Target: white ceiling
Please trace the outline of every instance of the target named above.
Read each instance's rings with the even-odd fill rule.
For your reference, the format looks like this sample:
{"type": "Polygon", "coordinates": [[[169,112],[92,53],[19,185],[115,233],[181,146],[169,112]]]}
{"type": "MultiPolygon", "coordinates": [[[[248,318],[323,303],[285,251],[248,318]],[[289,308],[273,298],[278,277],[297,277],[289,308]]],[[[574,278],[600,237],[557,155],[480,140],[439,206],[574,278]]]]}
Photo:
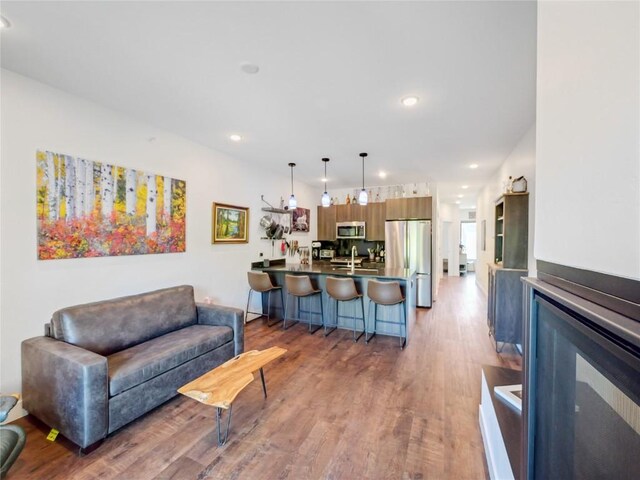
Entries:
{"type": "Polygon", "coordinates": [[[259,163],[288,177],[288,162],[297,162],[296,179],[319,187],[323,166],[320,158],[328,155],[330,187],[357,186],[361,180],[360,151],[368,152],[365,183],[376,185],[427,181],[440,183],[444,201],[455,201],[461,184],[469,184],[463,207],[508,154],[535,119],[536,2],[147,2],[2,2],[1,12],[13,25],[2,32],[1,65],[8,69],[101,104],[249,162],[259,163]],[[402,106],[398,100],[408,94],[418,95],[422,100],[412,110],[402,106]],[[245,61],[259,65],[260,73],[248,76],[239,69],[245,61]],[[230,133],[240,133],[245,139],[237,144],[227,139],[230,133]],[[376,176],[380,168],[390,173],[384,181],[376,176]],[[472,162],[481,165],[476,171],[467,168],[472,162]]]}

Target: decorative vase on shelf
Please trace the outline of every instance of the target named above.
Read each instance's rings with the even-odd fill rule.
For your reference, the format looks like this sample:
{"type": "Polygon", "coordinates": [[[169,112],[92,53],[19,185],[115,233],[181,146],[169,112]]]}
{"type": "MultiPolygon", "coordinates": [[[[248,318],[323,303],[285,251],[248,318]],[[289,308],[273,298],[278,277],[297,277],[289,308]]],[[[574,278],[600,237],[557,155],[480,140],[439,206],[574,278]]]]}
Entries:
{"type": "Polygon", "coordinates": [[[513,179],[510,175],[506,183],[506,193],[513,193],[513,179]]]}
{"type": "Polygon", "coordinates": [[[512,185],[512,192],[515,193],[525,193],[527,190],[527,181],[525,177],[521,176],[513,180],[512,185]]]}
{"type": "Polygon", "coordinates": [[[345,202],[345,204],[349,205],[351,202],[349,194],[347,194],[345,202]]]}

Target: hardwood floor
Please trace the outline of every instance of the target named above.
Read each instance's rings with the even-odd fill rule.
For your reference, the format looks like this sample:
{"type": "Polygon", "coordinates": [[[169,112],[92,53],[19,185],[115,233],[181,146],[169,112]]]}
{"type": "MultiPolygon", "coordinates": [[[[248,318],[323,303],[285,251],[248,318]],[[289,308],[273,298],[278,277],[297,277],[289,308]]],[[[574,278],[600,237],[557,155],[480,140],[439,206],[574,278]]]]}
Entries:
{"type": "Polygon", "coordinates": [[[350,331],[337,331],[324,339],[320,332],[310,336],[302,324],[283,332],[279,327],[267,328],[260,319],[246,326],[246,349],[261,349],[278,344],[289,352],[264,368],[269,396],[265,401],[259,379],[246,388],[235,401],[230,437],[226,446],[216,447],[215,409],[180,395],[109,437],[95,452],[79,458],[68,441],[61,439],[52,444],[45,439],[47,428],[28,416],[18,421],[27,431],[28,438],[26,448],[11,470],[7,479],[70,479],[115,478],[138,479],[449,479],[488,479],[478,419],[482,363],[520,369],[520,358],[509,345],[499,356],[486,330],[486,299],[471,276],[445,278],[440,285],[439,299],[431,310],[420,309],[411,340],[404,351],[399,350],[397,338],[375,337],[369,345],[352,342],[350,331]]]}

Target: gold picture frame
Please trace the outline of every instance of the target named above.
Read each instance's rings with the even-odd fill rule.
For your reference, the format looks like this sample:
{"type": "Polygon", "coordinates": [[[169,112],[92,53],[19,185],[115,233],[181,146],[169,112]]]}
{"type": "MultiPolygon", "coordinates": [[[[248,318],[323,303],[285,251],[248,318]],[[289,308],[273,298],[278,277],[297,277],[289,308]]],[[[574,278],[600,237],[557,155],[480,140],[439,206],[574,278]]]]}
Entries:
{"type": "Polygon", "coordinates": [[[219,203],[214,202],[212,206],[212,244],[227,244],[248,243],[249,237],[249,208],[219,203]]]}

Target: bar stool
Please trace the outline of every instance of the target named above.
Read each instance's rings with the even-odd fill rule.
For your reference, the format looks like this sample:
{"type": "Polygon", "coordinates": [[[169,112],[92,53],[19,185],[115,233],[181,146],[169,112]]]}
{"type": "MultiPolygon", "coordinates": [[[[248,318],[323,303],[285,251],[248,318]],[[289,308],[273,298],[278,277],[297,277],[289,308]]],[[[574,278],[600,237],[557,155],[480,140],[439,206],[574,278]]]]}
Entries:
{"type": "Polygon", "coordinates": [[[270,324],[270,305],[271,293],[277,290],[280,290],[281,306],[284,307],[284,300],[281,286],[277,286],[272,284],[270,276],[265,272],[257,272],[249,271],[247,274],[250,288],[248,296],[247,305],[244,322],[246,325],[248,313],[264,316],[264,312],[255,312],[249,311],[249,307],[251,299],[251,295],[253,291],[261,293],[261,298],[262,300],[264,292],[268,294],[267,316],[267,325],[270,327],[283,320],[280,319],[270,324]]]}
{"type": "Polygon", "coordinates": [[[376,335],[377,327],[377,322],[391,324],[400,326],[400,332],[401,350],[406,344],[406,331],[407,333],[406,316],[405,299],[401,291],[399,282],[383,282],[369,279],[367,291],[367,295],[374,304],[374,330],[371,336],[365,337],[366,344],[376,335]],[[377,311],[378,305],[389,306],[400,304],[403,315],[403,321],[399,322],[384,320],[378,320],[377,315],[377,311]],[[402,326],[404,326],[404,338],[402,335],[402,326]]]}
{"type": "Polygon", "coordinates": [[[299,316],[301,312],[300,307],[300,299],[304,297],[312,297],[319,294],[320,304],[320,312],[315,312],[309,311],[306,313],[313,314],[320,313],[322,322],[318,327],[312,330],[311,314],[308,323],[309,333],[313,334],[325,325],[324,318],[322,296],[322,290],[313,288],[309,276],[289,275],[285,275],[285,282],[287,289],[287,300],[285,303],[285,309],[283,325],[283,329],[286,330],[297,323],[301,320],[299,316]],[[292,296],[297,299],[298,318],[290,318],[295,321],[287,327],[287,308],[289,296],[292,296]]]}
{"type": "Polygon", "coordinates": [[[362,335],[366,333],[366,324],[365,319],[363,295],[357,292],[356,286],[353,278],[348,278],[326,277],[326,288],[328,296],[336,301],[336,316],[335,324],[327,333],[327,327],[325,323],[325,337],[337,328],[339,317],[339,306],[340,302],[348,302],[359,299],[361,304],[363,330],[356,338],[356,325],[355,306],[353,314],[353,339],[356,343],[362,335]]]}

